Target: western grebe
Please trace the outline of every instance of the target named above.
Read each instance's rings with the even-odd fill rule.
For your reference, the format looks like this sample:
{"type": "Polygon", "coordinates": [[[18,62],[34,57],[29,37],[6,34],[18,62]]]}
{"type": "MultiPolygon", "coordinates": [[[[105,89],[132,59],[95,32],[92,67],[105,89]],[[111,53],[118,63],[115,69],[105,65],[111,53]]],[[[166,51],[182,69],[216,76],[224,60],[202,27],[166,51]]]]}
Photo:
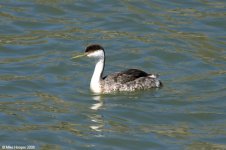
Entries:
{"type": "Polygon", "coordinates": [[[146,89],[154,88],[158,88],[162,86],[162,84],[160,80],[158,80],[158,75],[154,74],[150,74],[140,70],[136,69],[129,69],[121,72],[117,72],[103,77],[103,73],[105,65],[105,52],[103,47],[97,44],[94,44],[87,47],[84,54],[82,55],[76,56],[72,58],[77,58],[83,56],[87,56],[91,58],[95,58],[96,62],[95,68],[91,79],[90,86],[91,91],[98,94],[103,93],[110,93],[120,91],[132,91],[146,89]]]}

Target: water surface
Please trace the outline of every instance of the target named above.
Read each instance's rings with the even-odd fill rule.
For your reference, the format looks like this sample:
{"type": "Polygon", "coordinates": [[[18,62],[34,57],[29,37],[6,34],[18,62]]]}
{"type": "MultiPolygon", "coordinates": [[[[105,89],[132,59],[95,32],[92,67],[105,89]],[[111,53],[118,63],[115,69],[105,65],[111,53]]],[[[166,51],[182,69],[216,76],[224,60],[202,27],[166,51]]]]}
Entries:
{"type": "Polygon", "coordinates": [[[222,0],[211,1],[207,0],[196,0],[184,1],[178,0],[166,1],[160,0],[148,1],[144,0],[138,1],[108,1],[100,0],[90,1],[56,0],[52,1],[48,0],[26,1],[11,0],[0,2],[0,135],[0,146],[9,145],[25,146],[32,145],[37,149],[226,149],[226,69],[226,2],[222,0]],[[91,77],[94,65],[92,60],[82,59],[71,61],[71,57],[84,51],[85,47],[93,43],[99,43],[105,48],[107,59],[106,63],[105,74],[129,68],[138,68],[149,72],[160,73],[164,88],[157,90],[141,91],[133,93],[124,93],[100,96],[93,95],[89,90],[89,81],[91,77]]]}

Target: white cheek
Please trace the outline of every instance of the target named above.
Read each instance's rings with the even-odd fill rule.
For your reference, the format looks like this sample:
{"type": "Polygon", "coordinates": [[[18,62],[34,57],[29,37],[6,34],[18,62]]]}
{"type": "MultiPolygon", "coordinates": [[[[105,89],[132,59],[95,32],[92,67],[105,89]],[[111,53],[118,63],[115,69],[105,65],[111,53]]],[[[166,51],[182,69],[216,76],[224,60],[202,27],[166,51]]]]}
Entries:
{"type": "Polygon", "coordinates": [[[102,50],[97,50],[99,51],[96,51],[87,55],[88,57],[92,57],[99,58],[104,56],[104,54],[102,50]]]}

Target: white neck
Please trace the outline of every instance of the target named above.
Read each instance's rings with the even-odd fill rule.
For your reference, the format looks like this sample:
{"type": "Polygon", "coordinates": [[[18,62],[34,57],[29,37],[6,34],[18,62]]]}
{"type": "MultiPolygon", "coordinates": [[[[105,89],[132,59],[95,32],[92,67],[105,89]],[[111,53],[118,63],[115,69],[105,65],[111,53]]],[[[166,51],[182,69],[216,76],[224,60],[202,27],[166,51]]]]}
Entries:
{"type": "Polygon", "coordinates": [[[91,79],[90,85],[90,89],[95,93],[101,93],[101,80],[103,80],[102,77],[103,72],[104,68],[104,57],[100,57],[97,62],[95,67],[94,72],[91,79]]]}

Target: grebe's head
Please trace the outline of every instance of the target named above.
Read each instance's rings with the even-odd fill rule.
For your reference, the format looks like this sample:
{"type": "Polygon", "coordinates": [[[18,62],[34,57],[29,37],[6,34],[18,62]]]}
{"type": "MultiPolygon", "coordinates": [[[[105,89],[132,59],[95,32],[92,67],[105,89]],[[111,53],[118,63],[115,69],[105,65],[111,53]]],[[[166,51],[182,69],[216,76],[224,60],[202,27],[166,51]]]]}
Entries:
{"type": "Polygon", "coordinates": [[[89,45],[86,49],[84,54],[83,52],[83,54],[72,57],[72,59],[81,58],[79,57],[87,56],[91,58],[97,58],[98,60],[100,59],[104,59],[105,54],[104,49],[103,47],[97,44],[92,44],[94,45],[89,45]]]}
{"type": "Polygon", "coordinates": [[[86,48],[85,52],[86,56],[93,58],[104,58],[105,52],[104,53],[104,48],[101,46],[97,44],[92,44],[94,45],[90,45],[86,48]]]}

